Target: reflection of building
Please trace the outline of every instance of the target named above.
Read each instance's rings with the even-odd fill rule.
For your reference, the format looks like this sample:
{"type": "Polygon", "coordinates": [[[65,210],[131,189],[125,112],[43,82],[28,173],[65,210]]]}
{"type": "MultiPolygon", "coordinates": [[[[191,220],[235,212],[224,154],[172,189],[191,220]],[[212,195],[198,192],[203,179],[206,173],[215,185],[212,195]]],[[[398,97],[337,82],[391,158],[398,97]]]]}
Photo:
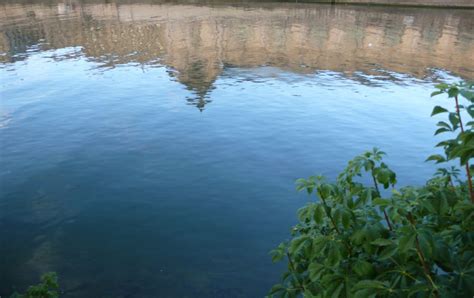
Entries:
{"type": "Polygon", "coordinates": [[[164,64],[175,70],[174,74],[178,80],[195,92],[204,105],[206,94],[225,65],[248,67],[271,65],[297,72],[307,72],[322,69],[347,72],[362,71],[368,73],[381,69],[410,74],[419,77],[426,75],[429,68],[443,68],[467,78],[474,78],[474,11],[468,10],[409,9],[401,8],[380,8],[264,3],[233,7],[221,4],[216,6],[203,6],[184,4],[141,4],[93,3],[80,5],[78,1],[67,0],[59,5],[40,4],[36,5],[6,4],[0,6],[0,50],[8,54],[0,57],[5,62],[22,59],[20,54],[30,46],[40,43],[43,49],[80,46],[85,56],[107,67],[130,62],[164,64]]]}

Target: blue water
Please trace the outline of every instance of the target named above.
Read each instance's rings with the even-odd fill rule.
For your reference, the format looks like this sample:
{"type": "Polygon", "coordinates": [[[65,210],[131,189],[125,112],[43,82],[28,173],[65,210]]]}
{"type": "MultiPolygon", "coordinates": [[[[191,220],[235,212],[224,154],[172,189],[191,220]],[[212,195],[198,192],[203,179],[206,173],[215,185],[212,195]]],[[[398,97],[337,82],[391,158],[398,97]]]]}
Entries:
{"type": "MultiPolygon", "coordinates": [[[[294,179],[321,173],[333,179],[352,157],[375,146],[387,152],[387,162],[397,173],[400,185],[422,184],[436,168],[423,160],[435,151],[433,133],[436,121],[429,116],[433,105],[443,100],[428,98],[435,82],[441,80],[456,80],[470,75],[470,68],[458,74],[450,69],[413,67],[413,72],[400,72],[378,67],[350,72],[318,68],[317,63],[301,72],[274,62],[264,65],[226,64],[212,82],[202,82],[198,73],[194,87],[181,83],[178,71],[161,60],[151,64],[130,61],[107,67],[83,45],[47,46],[47,38],[31,42],[1,64],[0,154],[0,296],[6,295],[38,280],[40,274],[51,270],[58,273],[64,297],[262,297],[278,279],[283,265],[273,265],[267,252],[289,236],[290,226],[296,223],[296,210],[309,199],[294,190],[294,179]],[[427,72],[422,77],[416,71],[427,72]]],[[[19,28],[14,38],[22,39],[24,22],[16,20],[2,29],[19,28]]],[[[474,44],[469,35],[462,39],[464,48],[474,44]]]]}

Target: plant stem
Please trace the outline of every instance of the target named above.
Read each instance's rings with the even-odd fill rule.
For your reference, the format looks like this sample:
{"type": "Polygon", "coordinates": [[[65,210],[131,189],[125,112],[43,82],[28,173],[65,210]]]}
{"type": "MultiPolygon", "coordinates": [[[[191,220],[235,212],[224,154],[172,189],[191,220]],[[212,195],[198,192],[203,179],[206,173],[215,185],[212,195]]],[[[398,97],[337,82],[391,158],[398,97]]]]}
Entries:
{"type": "MultiPolygon", "coordinates": [[[[382,210],[384,214],[385,219],[387,223],[389,230],[392,231],[393,229],[390,221],[388,215],[385,210],[382,210]]],[[[371,173],[373,180],[374,184],[378,197],[382,196],[380,194],[380,193],[376,179],[373,173],[373,172],[371,173]]]]}
{"type": "Polygon", "coordinates": [[[320,195],[320,197],[323,202],[325,212],[327,216],[328,216],[332,223],[336,231],[339,235],[341,234],[339,229],[336,224],[334,219],[331,214],[329,210],[328,212],[329,207],[326,202],[324,198],[320,195]]]}
{"type": "MultiPolygon", "coordinates": [[[[330,209],[325,200],[319,192],[319,196],[323,202],[325,212],[328,217],[331,221],[338,235],[341,235],[341,233],[336,223],[329,210],[330,209]]],[[[343,241],[349,253],[349,255],[352,255],[352,246],[347,241],[343,241]]]]}
{"type": "MultiPolygon", "coordinates": [[[[470,172],[469,161],[467,161],[465,166],[467,178],[468,180],[469,193],[470,193],[471,202],[474,203],[474,191],[472,182],[472,178],[470,172]]],[[[455,96],[456,112],[457,114],[459,119],[461,132],[464,133],[464,129],[463,124],[461,117],[459,105],[458,96],[457,95],[455,96]]]]}
{"type": "MultiPolygon", "coordinates": [[[[440,297],[438,295],[438,289],[433,280],[431,276],[430,270],[427,264],[423,253],[421,249],[418,237],[416,234],[415,238],[415,242],[417,254],[421,264],[423,268],[424,273],[427,279],[430,283],[433,289],[435,298],[436,297],[440,297]]],[[[408,213],[407,217],[410,223],[415,231],[416,233],[416,227],[411,213],[408,213]]]]}
{"type": "Polygon", "coordinates": [[[295,267],[292,261],[289,253],[287,252],[286,254],[288,259],[289,265],[293,276],[298,283],[300,288],[301,288],[304,293],[305,289],[303,285],[297,277],[295,273],[296,271],[295,267]]]}

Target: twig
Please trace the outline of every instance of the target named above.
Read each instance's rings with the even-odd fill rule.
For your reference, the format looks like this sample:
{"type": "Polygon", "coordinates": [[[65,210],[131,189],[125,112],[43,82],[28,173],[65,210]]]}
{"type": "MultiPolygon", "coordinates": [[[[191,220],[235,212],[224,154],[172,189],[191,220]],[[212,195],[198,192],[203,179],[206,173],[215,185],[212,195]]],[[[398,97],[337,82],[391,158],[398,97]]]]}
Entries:
{"type": "MultiPolygon", "coordinates": [[[[469,191],[471,200],[474,204],[474,191],[472,182],[472,178],[470,172],[469,161],[467,161],[465,165],[466,173],[468,180],[469,191]]],[[[461,132],[464,133],[464,129],[459,106],[458,96],[457,95],[455,96],[456,112],[457,114],[459,119],[461,132]]]]}
{"type": "MultiPolygon", "coordinates": [[[[381,196],[378,186],[375,176],[372,171],[372,173],[371,173],[373,180],[374,184],[378,197],[382,197],[381,196]]],[[[385,219],[387,223],[389,230],[392,231],[393,229],[390,221],[388,215],[385,210],[382,210],[384,214],[385,219]]]]}
{"type": "MultiPolygon", "coordinates": [[[[423,253],[421,249],[418,237],[418,235],[415,236],[415,241],[417,254],[424,271],[424,273],[426,277],[430,283],[433,289],[435,297],[439,297],[438,294],[438,289],[433,280],[431,276],[430,270],[427,264],[423,253]]],[[[415,223],[414,221],[411,213],[408,213],[407,217],[410,223],[415,230],[416,230],[415,223]]]]}
{"type": "Polygon", "coordinates": [[[303,291],[304,293],[305,289],[303,285],[297,277],[295,273],[296,271],[296,270],[292,261],[289,253],[287,252],[286,254],[288,259],[289,265],[293,276],[299,285],[299,286],[303,291]]]}

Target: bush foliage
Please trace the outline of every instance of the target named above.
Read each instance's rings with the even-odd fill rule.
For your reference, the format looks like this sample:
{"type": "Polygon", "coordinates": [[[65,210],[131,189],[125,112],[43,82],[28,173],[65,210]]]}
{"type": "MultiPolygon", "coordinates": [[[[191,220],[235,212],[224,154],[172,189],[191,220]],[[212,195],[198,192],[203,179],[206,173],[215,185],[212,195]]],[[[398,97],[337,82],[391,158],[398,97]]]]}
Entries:
{"type": "Polygon", "coordinates": [[[474,115],[474,100],[473,83],[440,84],[432,95],[447,95],[454,104],[454,112],[437,105],[431,115],[447,114],[447,121],[438,121],[436,134],[444,134],[453,137],[437,144],[445,153],[430,156],[428,160],[447,164],[445,168],[438,169],[434,176],[421,187],[396,187],[396,175],[383,160],[385,153],[376,148],[352,159],[335,182],[328,182],[322,175],[297,180],[297,189],[316,197],[298,212],[299,223],[293,227],[290,240],[282,243],[271,252],[273,261],[287,260],[288,266],[280,283],[274,286],[268,294],[272,297],[474,297],[474,200],[469,162],[474,154],[474,121],[465,122],[463,118],[473,119],[474,115]],[[451,164],[459,163],[461,170],[451,164]],[[372,181],[366,186],[362,181],[372,181]]]}
{"type": "Polygon", "coordinates": [[[42,275],[40,283],[36,285],[30,286],[24,294],[15,293],[9,297],[11,298],[59,298],[59,286],[57,278],[57,274],[53,272],[49,272],[42,275]]]}

